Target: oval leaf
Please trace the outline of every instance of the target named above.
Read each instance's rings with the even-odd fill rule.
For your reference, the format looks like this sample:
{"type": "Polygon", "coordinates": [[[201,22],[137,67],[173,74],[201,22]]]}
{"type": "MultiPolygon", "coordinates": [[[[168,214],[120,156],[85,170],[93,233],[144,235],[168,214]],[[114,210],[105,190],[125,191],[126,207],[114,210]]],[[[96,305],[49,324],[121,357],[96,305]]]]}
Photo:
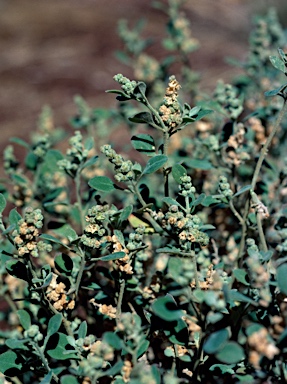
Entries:
{"type": "Polygon", "coordinates": [[[179,184],[181,184],[181,177],[183,177],[187,175],[187,172],[185,168],[180,164],[175,164],[172,168],[172,175],[175,181],[179,184]]]}
{"type": "Polygon", "coordinates": [[[206,353],[209,354],[213,354],[219,351],[225,344],[228,340],[229,336],[228,330],[225,328],[211,334],[207,339],[205,343],[203,348],[206,353]]]}
{"type": "Polygon", "coordinates": [[[147,134],[139,134],[137,135],[132,137],[131,140],[132,145],[134,149],[135,149],[139,152],[148,155],[154,155],[155,153],[155,145],[153,137],[147,134]]]}
{"type": "Polygon", "coordinates": [[[73,267],[73,261],[70,256],[69,256],[65,254],[60,254],[62,255],[57,255],[55,259],[55,266],[59,272],[65,274],[69,275],[72,273],[73,267]]]}
{"type": "Polygon", "coordinates": [[[8,260],[5,265],[6,267],[7,272],[14,277],[21,279],[25,281],[28,281],[28,274],[26,265],[20,261],[11,259],[12,260],[8,260]]]}
{"type": "Polygon", "coordinates": [[[234,341],[230,341],[215,355],[218,360],[224,363],[229,364],[234,364],[238,363],[244,359],[245,357],[244,351],[242,347],[234,341]]]}
{"type": "Polygon", "coordinates": [[[105,176],[95,176],[95,177],[91,179],[88,183],[89,186],[94,189],[104,192],[110,192],[114,190],[115,189],[114,184],[112,181],[112,180],[105,176]]]}
{"type": "Polygon", "coordinates": [[[20,321],[20,323],[25,330],[27,330],[31,325],[31,319],[30,315],[26,310],[22,309],[21,309],[17,311],[18,316],[20,321]]]}
{"type": "Polygon", "coordinates": [[[6,200],[3,194],[1,192],[0,195],[0,218],[2,214],[2,213],[4,210],[6,206],[6,200]]]}
{"type": "Polygon", "coordinates": [[[144,170],[143,169],[143,174],[150,174],[157,171],[158,170],[168,161],[168,157],[165,155],[156,155],[149,160],[144,170]]]}
{"type": "Polygon", "coordinates": [[[168,295],[159,298],[153,302],[151,307],[153,311],[157,316],[166,321],[172,321],[179,320],[183,315],[184,314],[182,310],[178,309],[176,303],[172,297],[170,296],[172,295],[168,295]]]}
{"type": "Polygon", "coordinates": [[[281,264],[277,269],[277,278],[278,286],[281,292],[287,295],[287,263],[283,263],[285,264],[281,264]]]}

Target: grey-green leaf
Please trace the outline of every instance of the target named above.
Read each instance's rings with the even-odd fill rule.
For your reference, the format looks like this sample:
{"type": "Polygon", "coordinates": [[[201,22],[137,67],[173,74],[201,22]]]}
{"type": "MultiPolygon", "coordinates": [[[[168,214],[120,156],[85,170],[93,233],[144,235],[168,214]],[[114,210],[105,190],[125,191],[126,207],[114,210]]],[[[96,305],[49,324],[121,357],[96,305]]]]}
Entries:
{"type": "Polygon", "coordinates": [[[243,349],[240,345],[233,341],[229,341],[231,342],[226,343],[222,349],[215,355],[218,360],[224,363],[229,364],[234,364],[238,363],[244,359],[245,358],[245,354],[243,349]]]}
{"type": "Polygon", "coordinates": [[[168,157],[165,155],[157,155],[149,159],[149,160],[146,166],[143,171],[143,174],[150,174],[157,171],[158,170],[168,161],[168,157]]]}
{"type": "Polygon", "coordinates": [[[0,217],[1,215],[4,210],[6,206],[6,200],[3,194],[1,192],[0,195],[0,217]]]}
{"type": "Polygon", "coordinates": [[[228,330],[225,328],[218,331],[211,333],[211,334],[207,339],[205,343],[203,348],[206,353],[209,354],[213,354],[219,351],[225,344],[228,340],[229,336],[228,330]]]}
{"type": "Polygon", "coordinates": [[[287,295],[287,263],[284,263],[280,265],[279,266],[277,269],[277,280],[278,286],[281,292],[287,295]]]}
{"type": "Polygon", "coordinates": [[[184,167],[180,164],[175,164],[172,168],[172,175],[175,181],[179,184],[181,184],[181,177],[183,177],[187,175],[187,171],[186,171],[185,167],[184,167]]]}
{"type": "Polygon", "coordinates": [[[269,57],[270,61],[275,68],[283,72],[285,72],[285,66],[283,61],[277,56],[272,56],[274,55],[270,56],[269,57]]]}
{"type": "Polygon", "coordinates": [[[149,156],[153,156],[155,153],[155,143],[153,137],[147,134],[137,134],[139,135],[132,136],[131,141],[133,148],[134,148],[139,152],[145,154],[149,156]]]}
{"type": "Polygon", "coordinates": [[[21,309],[17,311],[18,316],[20,321],[20,323],[25,330],[27,330],[31,325],[31,319],[30,315],[26,310],[22,309],[21,309]]]}
{"type": "Polygon", "coordinates": [[[49,337],[57,332],[58,332],[59,329],[61,325],[62,321],[62,314],[58,313],[51,317],[48,323],[47,336],[49,337]]]}
{"type": "Polygon", "coordinates": [[[105,176],[95,176],[95,177],[91,179],[88,183],[88,185],[92,188],[102,192],[110,192],[114,190],[115,189],[114,184],[112,181],[112,180],[105,176]]]}

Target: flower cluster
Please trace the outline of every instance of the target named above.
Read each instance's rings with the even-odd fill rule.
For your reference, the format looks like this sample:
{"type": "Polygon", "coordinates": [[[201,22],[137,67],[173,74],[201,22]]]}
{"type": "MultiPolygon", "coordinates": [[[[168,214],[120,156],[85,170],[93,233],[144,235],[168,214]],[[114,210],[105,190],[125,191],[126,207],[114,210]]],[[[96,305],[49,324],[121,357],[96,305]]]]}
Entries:
{"type": "Polygon", "coordinates": [[[171,39],[166,39],[165,44],[168,47],[176,49],[186,55],[198,49],[199,45],[199,41],[193,37],[191,32],[189,20],[185,16],[183,12],[179,12],[179,8],[180,4],[177,0],[170,3],[170,7],[169,12],[170,14],[169,31],[171,39]]]}
{"type": "Polygon", "coordinates": [[[246,64],[246,68],[249,74],[253,76],[259,76],[262,74],[262,70],[266,67],[269,62],[269,57],[274,51],[276,49],[284,44],[284,31],[282,27],[279,22],[277,14],[275,10],[271,8],[266,16],[257,17],[255,24],[255,28],[252,33],[250,39],[250,50],[248,60],[246,64]]]}
{"type": "Polygon", "coordinates": [[[223,109],[230,119],[236,120],[243,110],[243,102],[242,98],[239,98],[237,89],[233,86],[229,84],[225,84],[224,82],[218,81],[214,94],[216,100],[223,109]]]}
{"type": "Polygon", "coordinates": [[[208,245],[209,241],[208,235],[200,230],[202,223],[200,218],[196,215],[186,214],[180,210],[177,205],[171,205],[168,211],[164,214],[161,212],[153,214],[154,218],[159,221],[162,227],[165,228],[178,236],[180,246],[186,251],[190,250],[190,243],[197,243],[203,247],[208,245]]]}
{"type": "Polygon", "coordinates": [[[105,154],[108,158],[113,165],[114,163],[116,175],[115,173],[115,178],[118,182],[122,182],[134,180],[135,178],[135,173],[133,169],[133,163],[129,160],[124,160],[124,159],[121,155],[116,153],[115,150],[112,149],[110,145],[103,145],[101,148],[101,152],[105,154]]]}
{"type": "Polygon", "coordinates": [[[32,151],[38,158],[44,158],[45,155],[51,146],[51,142],[50,137],[47,133],[46,135],[42,135],[38,137],[37,136],[37,141],[34,143],[32,151]]]}
{"type": "Polygon", "coordinates": [[[180,178],[181,182],[179,186],[179,194],[185,197],[190,196],[190,195],[195,193],[196,191],[195,187],[192,185],[192,181],[190,176],[186,175],[181,177],[180,178]]]}
{"type": "Polygon", "coordinates": [[[220,176],[219,179],[219,186],[218,190],[220,194],[227,198],[231,198],[233,195],[234,194],[231,188],[230,189],[230,184],[228,182],[227,178],[224,176],[220,176]]]}
{"type": "Polygon", "coordinates": [[[179,83],[176,79],[174,75],[169,78],[168,88],[167,86],[163,103],[158,110],[162,120],[168,129],[172,129],[180,125],[182,121],[181,107],[178,101],[178,91],[181,87],[179,83]]]}
{"type": "Polygon", "coordinates": [[[160,66],[158,61],[152,57],[144,53],[140,54],[135,63],[135,68],[134,73],[136,78],[146,82],[152,83],[153,82],[160,77],[160,66]]]}
{"type": "Polygon", "coordinates": [[[281,352],[275,345],[270,337],[267,328],[261,327],[258,331],[251,333],[248,337],[248,343],[251,348],[249,355],[249,361],[255,368],[260,369],[260,360],[262,356],[264,356],[271,360],[281,352]]]}
{"type": "Polygon", "coordinates": [[[127,95],[131,97],[133,95],[137,82],[133,80],[134,81],[132,81],[125,77],[121,74],[118,74],[114,76],[113,79],[120,84],[122,89],[127,95]]]}
{"type": "Polygon", "coordinates": [[[7,175],[13,174],[17,170],[19,163],[14,154],[14,150],[13,146],[9,145],[4,149],[3,156],[3,167],[7,175]]]}
{"type": "Polygon", "coordinates": [[[254,294],[258,296],[259,304],[267,308],[271,300],[271,295],[269,285],[270,276],[266,265],[262,261],[262,257],[256,244],[255,243],[254,239],[250,238],[246,240],[247,242],[248,249],[247,249],[249,257],[246,260],[246,262],[248,269],[251,285],[255,290],[254,294]]]}
{"type": "Polygon", "coordinates": [[[80,366],[81,374],[88,377],[85,379],[89,384],[88,378],[92,378],[96,375],[99,370],[105,368],[109,366],[109,361],[112,361],[114,358],[114,351],[112,347],[106,343],[100,340],[96,340],[95,335],[90,335],[82,339],[77,340],[77,345],[81,348],[83,352],[88,352],[86,359],[82,359],[79,365],[80,366]]]}
{"type": "Polygon", "coordinates": [[[18,251],[18,255],[22,257],[26,255],[30,254],[35,257],[38,257],[40,251],[44,251],[51,252],[52,246],[41,241],[37,242],[37,238],[39,235],[39,230],[43,225],[43,216],[40,209],[33,210],[30,206],[25,210],[24,219],[19,220],[17,228],[11,233],[18,251]]]}
{"type": "Polygon", "coordinates": [[[66,288],[65,284],[61,282],[59,284],[57,281],[57,275],[53,274],[52,280],[47,288],[46,295],[48,299],[48,300],[52,302],[52,304],[56,310],[61,311],[64,309],[73,309],[75,306],[75,301],[70,299],[67,297],[65,288],[66,288]]]}
{"type": "Polygon", "coordinates": [[[245,161],[250,159],[250,155],[246,152],[245,143],[245,139],[246,129],[242,123],[234,124],[234,132],[229,138],[227,142],[227,146],[222,154],[225,162],[231,167],[237,167],[245,161]]]}
{"type": "Polygon", "coordinates": [[[89,209],[85,218],[87,224],[84,229],[84,233],[82,236],[81,240],[84,245],[88,247],[97,249],[101,247],[101,245],[107,241],[107,231],[106,226],[116,211],[115,209],[111,209],[108,204],[104,205],[96,205],[89,209]]]}
{"type": "Polygon", "coordinates": [[[68,149],[66,153],[67,157],[66,159],[59,160],[57,163],[60,169],[64,170],[67,174],[73,178],[75,177],[81,164],[87,159],[88,154],[89,150],[84,148],[82,141],[82,135],[80,131],[76,131],[75,134],[69,141],[71,148],[68,149]]]}
{"type": "Polygon", "coordinates": [[[44,338],[43,337],[42,333],[40,333],[39,326],[34,324],[33,324],[28,329],[24,331],[24,338],[27,338],[31,339],[36,342],[40,341],[44,338]]]}

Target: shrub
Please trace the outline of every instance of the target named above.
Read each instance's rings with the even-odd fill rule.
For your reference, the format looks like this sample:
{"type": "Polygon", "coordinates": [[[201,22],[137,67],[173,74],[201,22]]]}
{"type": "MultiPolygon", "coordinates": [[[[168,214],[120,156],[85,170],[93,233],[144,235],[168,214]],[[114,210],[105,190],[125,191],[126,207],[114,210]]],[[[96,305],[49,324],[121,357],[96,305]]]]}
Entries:
{"type": "Polygon", "coordinates": [[[16,158],[11,144],[4,150],[4,169],[10,181],[1,186],[0,204],[1,218],[1,292],[9,307],[1,315],[8,328],[1,332],[0,370],[11,383],[60,383],[64,384],[127,383],[258,383],[286,381],[287,305],[286,159],[285,154],[287,125],[284,119],[287,96],[287,83],[281,83],[282,72],[287,75],[287,55],[277,46],[284,46],[284,34],[273,10],[257,19],[250,41],[250,49],[246,62],[241,65],[245,73],[229,85],[220,80],[212,96],[200,93],[199,77],[190,67],[189,56],[199,45],[190,32],[188,21],[180,10],[180,2],[170,0],[168,10],[168,35],[163,44],[173,54],[160,62],[144,52],[149,42],[139,38],[141,24],[131,31],[125,21],[119,23],[119,32],[127,48],[117,56],[133,66],[136,81],[119,74],[114,77],[118,87],[108,92],[116,94],[120,103],[118,111],[91,109],[80,96],[75,99],[79,112],[72,120],[75,131],[64,154],[58,148],[66,133],[54,127],[51,110],[44,108],[31,144],[13,137],[14,144],[24,146],[27,153],[23,163],[16,158]],[[126,121],[132,135],[130,157],[118,148],[106,143],[105,129],[126,121]],[[168,74],[171,66],[178,59],[182,64],[177,76],[168,74]]]}

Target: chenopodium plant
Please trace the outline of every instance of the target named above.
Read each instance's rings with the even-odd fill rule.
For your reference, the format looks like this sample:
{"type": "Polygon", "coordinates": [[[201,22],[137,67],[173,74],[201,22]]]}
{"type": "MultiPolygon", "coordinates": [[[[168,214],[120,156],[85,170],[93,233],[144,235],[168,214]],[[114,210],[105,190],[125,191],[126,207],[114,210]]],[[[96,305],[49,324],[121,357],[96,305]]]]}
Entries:
{"type": "MultiPolygon", "coordinates": [[[[0,371],[13,383],[133,383],[159,383],[218,382],[253,382],[267,379],[282,380],[286,377],[285,355],[286,337],[286,222],[284,207],[277,208],[278,218],[267,244],[263,220],[271,216],[258,191],[258,179],[269,148],[282,122],[286,106],[286,84],[270,92],[265,96],[282,96],[284,104],[259,155],[249,185],[238,169],[254,156],[253,147],[244,139],[247,129],[240,120],[244,101],[231,86],[219,86],[217,94],[218,101],[234,129],[228,136],[228,143],[217,135],[209,135],[198,142],[201,149],[189,154],[187,146],[183,155],[173,149],[172,142],[178,132],[207,118],[212,111],[199,106],[182,105],[179,100],[180,85],[174,76],[170,77],[161,105],[157,109],[149,103],[145,82],[131,81],[122,75],[116,75],[114,79],[122,88],[113,91],[121,102],[135,101],[146,109],[130,118],[130,122],[146,125],[148,132],[134,135],[131,140],[133,148],[142,156],[139,162],[127,159],[108,144],[101,146],[101,152],[113,167],[115,181],[103,173],[103,157],[94,153],[93,138],[76,131],[65,154],[54,148],[53,135],[38,138],[33,145],[15,140],[28,150],[23,170],[10,147],[5,152],[5,171],[17,187],[11,194],[4,187],[0,196],[1,227],[1,292],[9,307],[1,317],[9,326],[1,335],[0,371]],[[6,218],[1,214],[8,209],[7,200],[19,209],[12,208],[6,218]],[[275,263],[270,262],[274,251],[278,255],[275,263]],[[232,147],[233,156],[226,150],[232,147]],[[101,161],[101,168],[93,169],[101,161]]],[[[280,50],[280,58],[270,58],[274,66],[286,74],[286,55],[280,50]]],[[[284,168],[280,173],[280,181],[285,180],[284,168]]]]}

